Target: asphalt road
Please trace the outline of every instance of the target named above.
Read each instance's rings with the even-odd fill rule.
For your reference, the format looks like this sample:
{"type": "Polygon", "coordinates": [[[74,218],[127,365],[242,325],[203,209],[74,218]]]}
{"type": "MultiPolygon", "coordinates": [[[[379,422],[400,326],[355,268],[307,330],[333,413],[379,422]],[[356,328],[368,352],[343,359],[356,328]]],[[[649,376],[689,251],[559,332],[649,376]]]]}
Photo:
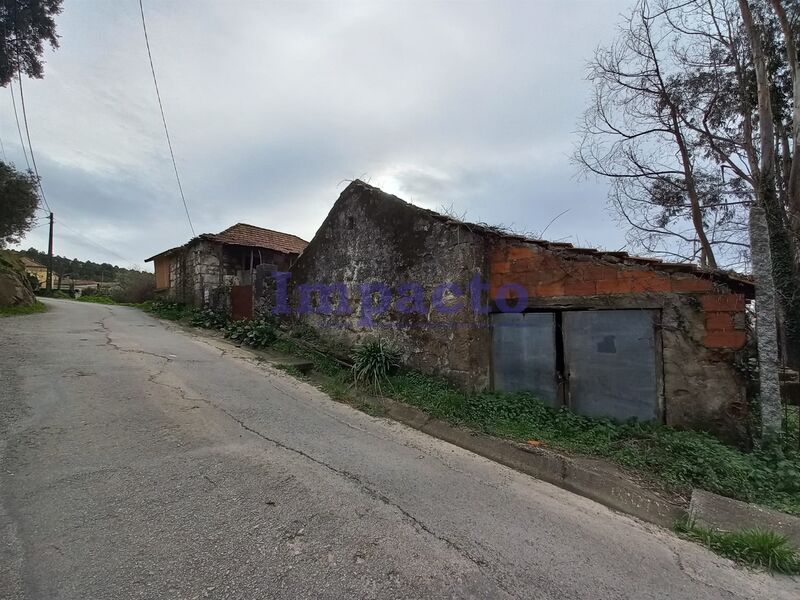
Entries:
{"type": "Polygon", "coordinates": [[[316,389],[248,358],[246,353],[190,335],[133,309],[51,300],[48,313],[0,320],[0,599],[366,598],[633,598],[798,600],[800,581],[741,569],[698,546],[391,421],[375,418],[334,402],[316,389]]]}

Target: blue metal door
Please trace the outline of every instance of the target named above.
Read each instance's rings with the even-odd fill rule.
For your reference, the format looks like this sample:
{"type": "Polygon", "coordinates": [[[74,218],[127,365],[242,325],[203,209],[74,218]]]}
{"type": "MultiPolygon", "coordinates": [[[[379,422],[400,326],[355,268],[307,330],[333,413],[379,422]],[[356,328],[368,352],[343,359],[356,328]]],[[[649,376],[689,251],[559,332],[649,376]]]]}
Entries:
{"type": "Polygon", "coordinates": [[[603,310],[564,312],[562,325],[569,407],[576,412],[592,417],[608,417],[619,420],[634,418],[644,421],[658,419],[660,415],[655,327],[657,314],[655,310],[603,310]]]}
{"type": "Polygon", "coordinates": [[[491,315],[492,331],[492,357],[494,389],[500,391],[531,391],[543,402],[551,406],[558,406],[558,386],[557,382],[555,313],[500,313],[491,315]]]}

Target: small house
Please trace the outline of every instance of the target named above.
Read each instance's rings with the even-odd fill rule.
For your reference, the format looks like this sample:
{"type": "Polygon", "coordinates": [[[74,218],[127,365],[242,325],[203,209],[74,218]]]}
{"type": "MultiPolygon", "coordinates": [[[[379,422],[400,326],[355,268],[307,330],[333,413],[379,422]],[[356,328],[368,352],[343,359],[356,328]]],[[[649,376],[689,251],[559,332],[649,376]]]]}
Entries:
{"type": "Polygon", "coordinates": [[[276,269],[287,269],[307,245],[306,241],[294,235],[243,223],[238,223],[216,234],[201,234],[184,244],[145,259],[154,263],[157,296],[197,307],[209,306],[220,309],[232,310],[236,317],[252,317],[254,274],[261,264],[276,269]]]}
{"type": "Polygon", "coordinates": [[[19,258],[24,268],[25,272],[36,277],[36,278],[41,286],[45,286],[47,278],[47,267],[34,260],[20,254],[19,258]]]}

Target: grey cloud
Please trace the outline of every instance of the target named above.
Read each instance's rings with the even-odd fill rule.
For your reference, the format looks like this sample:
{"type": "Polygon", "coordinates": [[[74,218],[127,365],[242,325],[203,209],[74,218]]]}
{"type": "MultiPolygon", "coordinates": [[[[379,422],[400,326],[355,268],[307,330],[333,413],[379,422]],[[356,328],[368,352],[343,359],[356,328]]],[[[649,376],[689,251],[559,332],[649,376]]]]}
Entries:
{"type": "MultiPolygon", "coordinates": [[[[431,208],[448,207],[469,219],[508,225],[522,231],[539,231],[562,210],[571,210],[552,225],[546,235],[618,248],[625,237],[605,210],[605,185],[576,180],[568,158],[576,122],[588,96],[583,67],[596,45],[611,38],[618,14],[629,2],[338,2],[334,3],[190,2],[145,2],[156,67],[182,178],[197,232],[218,231],[241,220],[311,237],[342,188],[341,180],[363,177],[391,192],[431,208]]],[[[62,48],[49,56],[44,80],[26,84],[32,132],[44,181],[55,211],[90,238],[135,261],[186,240],[189,235],[164,140],[135,4],[72,2],[59,19],[62,48]]],[[[8,153],[21,157],[7,95],[0,97],[0,132],[8,153]]],[[[98,260],[120,261],[66,233],[57,246],[63,253],[98,260]]],[[[23,243],[42,247],[41,227],[23,243]]]]}

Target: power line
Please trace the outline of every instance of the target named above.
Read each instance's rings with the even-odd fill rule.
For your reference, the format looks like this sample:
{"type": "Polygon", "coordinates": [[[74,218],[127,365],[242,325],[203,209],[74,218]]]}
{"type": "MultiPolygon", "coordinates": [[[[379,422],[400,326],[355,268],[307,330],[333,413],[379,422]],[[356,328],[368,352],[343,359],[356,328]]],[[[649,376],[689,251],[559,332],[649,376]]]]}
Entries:
{"type": "Polygon", "coordinates": [[[31,160],[33,164],[34,172],[37,178],[37,183],[44,203],[48,210],[52,212],[52,211],[48,202],[41,184],[41,180],[36,163],[30,136],[23,90],[21,71],[18,71],[19,90],[21,101],[23,117],[31,160]]]}
{"type": "Polygon", "coordinates": [[[1,136],[0,137],[0,149],[2,152],[4,164],[8,162],[1,136]]]}
{"type": "Polygon", "coordinates": [[[144,35],[151,71],[160,111],[163,125],[177,183],[181,198],[193,236],[195,236],[195,231],[191,219],[180,179],[165,115],[158,85],[150,46],[142,0],[139,1],[141,17],[144,35]]]}
{"type": "Polygon", "coordinates": [[[30,164],[24,142],[23,138],[17,110],[16,106],[15,97],[13,91],[13,80],[9,84],[9,88],[11,96],[14,115],[19,135],[20,142],[23,152],[28,171],[32,170],[31,169],[30,164]]]}
{"type": "Polygon", "coordinates": [[[129,264],[137,264],[136,262],[122,256],[96,242],[65,223],[60,218],[55,221],[90,244],[103,251],[129,264]]]}

